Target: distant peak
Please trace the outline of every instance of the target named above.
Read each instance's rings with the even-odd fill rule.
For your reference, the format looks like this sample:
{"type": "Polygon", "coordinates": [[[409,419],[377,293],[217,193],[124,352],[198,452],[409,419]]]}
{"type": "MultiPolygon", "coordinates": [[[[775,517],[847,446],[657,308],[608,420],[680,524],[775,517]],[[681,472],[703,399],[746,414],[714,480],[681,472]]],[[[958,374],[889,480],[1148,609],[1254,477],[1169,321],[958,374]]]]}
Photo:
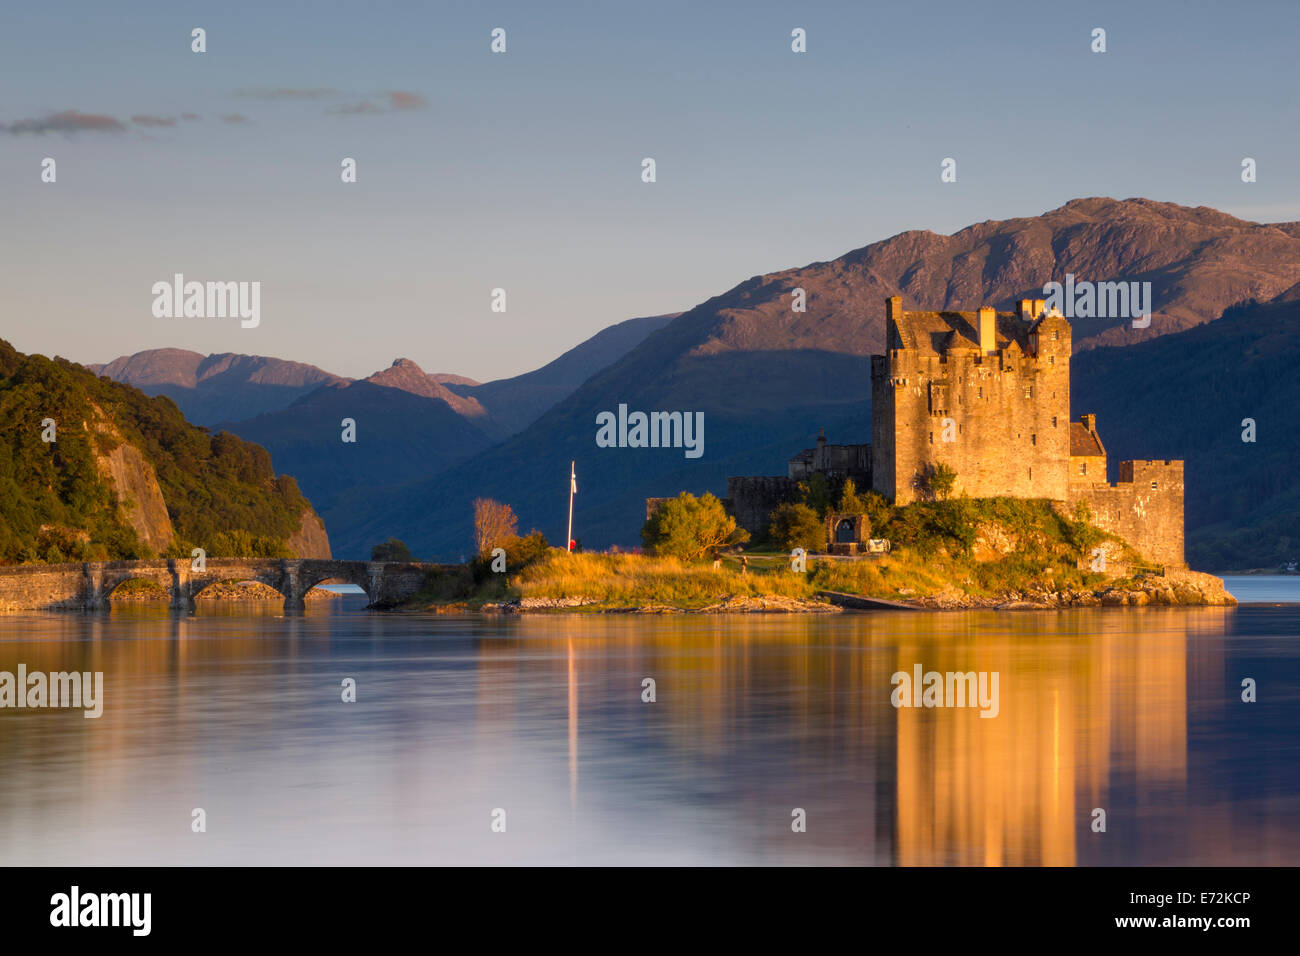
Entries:
{"type": "Polygon", "coordinates": [[[402,357],[398,357],[392,363],[391,368],[409,369],[424,374],[419,365],[412,360],[402,357]]]}

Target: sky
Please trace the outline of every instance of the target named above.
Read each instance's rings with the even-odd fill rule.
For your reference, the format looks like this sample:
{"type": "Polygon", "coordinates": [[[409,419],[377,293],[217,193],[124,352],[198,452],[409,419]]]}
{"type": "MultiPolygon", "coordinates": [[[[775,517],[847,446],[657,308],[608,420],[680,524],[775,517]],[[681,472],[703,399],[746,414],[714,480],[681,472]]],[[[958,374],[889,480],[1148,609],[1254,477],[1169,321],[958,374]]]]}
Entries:
{"type": "Polygon", "coordinates": [[[685,310],[753,276],[828,259],[911,228],[950,233],[980,221],[1037,215],[1081,196],[1137,197],[1213,207],[1252,221],[1300,221],[1300,98],[1297,93],[1300,5],[1286,2],[1054,3],[385,3],[51,3],[0,6],[0,335],[19,349],[93,363],[160,346],[280,356],[359,378],[406,356],[428,370],[488,380],[532,370],[608,325],[628,318],[685,310]],[[261,323],[250,329],[233,319],[154,317],[152,286],[180,272],[189,280],[261,282],[261,323]],[[1242,158],[1256,159],[1257,182],[1241,182],[1242,158]],[[957,182],[939,181],[943,159],[956,159],[957,182]],[[343,158],[357,160],[357,182],[341,182],[343,158]],[[206,30],[206,53],[191,52],[193,28],[206,30]],[[791,51],[793,29],[806,30],[806,53],[791,51]],[[41,182],[44,159],[56,160],[56,182],[41,182]],[[505,29],[506,52],[491,51],[493,29],[505,29]],[[1106,53],[1091,51],[1096,27],[1106,30],[1106,53]],[[655,159],[656,182],[641,181],[644,158],[655,159]],[[505,312],[491,310],[496,288],[505,289],[505,312]]]}

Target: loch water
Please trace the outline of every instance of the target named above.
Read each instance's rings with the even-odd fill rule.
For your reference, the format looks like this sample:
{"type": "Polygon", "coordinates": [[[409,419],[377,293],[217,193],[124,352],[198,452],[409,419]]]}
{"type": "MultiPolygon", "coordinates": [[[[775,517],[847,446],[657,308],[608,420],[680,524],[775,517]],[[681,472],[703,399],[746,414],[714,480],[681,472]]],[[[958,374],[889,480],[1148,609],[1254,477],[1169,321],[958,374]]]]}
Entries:
{"type": "Polygon", "coordinates": [[[1229,579],[1240,607],[809,615],[650,615],[454,616],[372,612],[355,595],[315,602],[296,617],[273,605],[206,605],[188,617],[140,606],[105,613],[0,614],[0,672],[103,672],[103,714],[94,720],[73,709],[0,709],[0,864],[446,864],[1295,865],[1300,862],[1300,602],[1300,577],[1229,579]],[[997,673],[998,714],[982,718],[979,707],[894,707],[895,673],[997,673]],[[194,810],[202,808],[207,831],[193,832],[194,810]],[[346,679],[355,681],[355,703],[342,700],[346,679]],[[1254,682],[1254,703],[1242,700],[1246,680],[1254,682]]]}

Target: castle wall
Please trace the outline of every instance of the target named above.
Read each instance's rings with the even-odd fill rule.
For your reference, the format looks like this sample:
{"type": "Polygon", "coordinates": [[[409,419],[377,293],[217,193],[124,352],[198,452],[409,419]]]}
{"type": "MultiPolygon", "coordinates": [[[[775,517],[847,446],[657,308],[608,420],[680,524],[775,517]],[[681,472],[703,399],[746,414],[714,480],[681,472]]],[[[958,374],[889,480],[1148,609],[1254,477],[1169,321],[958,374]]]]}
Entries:
{"type": "Polygon", "coordinates": [[[798,501],[798,481],[785,476],[761,476],[757,477],[729,477],[727,484],[727,498],[730,503],[729,510],[739,525],[757,539],[767,534],[770,512],[782,503],[798,501]]]}
{"type": "Polygon", "coordinates": [[[1117,484],[1095,483],[1075,483],[1071,485],[1069,504],[1072,509],[1078,501],[1085,501],[1092,511],[1092,524],[1123,538],[1146,559],[1152,562],[1180,568],[1185,567],[1184,542],[1184,470],[1182,461],[1125,461],[1120,463],[1120,480],[1117,484]]]}
{"type": "Polygon", "coordinates": [[[944,463],[956,471],[955,493],[981,497],[1006,496],[1067,499],[1069,481],[1069,326],[1064,320],[1045,319],[1036,357],[1011,347],[992,354],[980,354],[976,348],[954,348],[939,354],[913,349],[893,349],[873,365],[873,445],[873,488],[901,505],[923,496],[914,483],[926,467],[944,463]],[[944,441],[945,419],[951,419],[950,441],[944,441]]]}
{"type": "Polygon", "coordinates": [[[852,478],[864,488],[870,487],[871,465],[871,444],[839,445],[821,444],[813,453],[810,459],[792,458],[788,464],[788,476],[797,480],[805,480],[818,473],[852,478]]]}

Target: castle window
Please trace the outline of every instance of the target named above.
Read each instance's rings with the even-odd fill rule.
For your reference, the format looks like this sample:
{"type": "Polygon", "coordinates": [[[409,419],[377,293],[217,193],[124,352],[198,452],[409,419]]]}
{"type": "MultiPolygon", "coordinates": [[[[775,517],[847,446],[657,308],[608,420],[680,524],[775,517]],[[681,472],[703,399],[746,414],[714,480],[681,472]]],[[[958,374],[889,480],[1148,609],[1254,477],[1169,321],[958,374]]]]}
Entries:
{"type": "Polygon", "coordinates": [[[1080,462],[1080,469],[1079,473],[1082,475],[1086,475],[1087,471],[1086,472],[1087,466],[1086,462],[1080,462]]]}
{"type": "Polygon", "coordinates": [[[1024,395],[1026,399],[1033,399],[1033,386],[1031,385],[1025,388],[1024,395]]]}
{"type": "Polygon", "coordinates": [[[1050,364],[1054,365],[1054,360],[1055,356],[1053,355],[1049,355],[1049,364],[1050,364]]]}
{"type": "Polygon", "coordinates": [[[1152,481],[1151,484],[1151,489],[1153,490],[1157,490],[1158,488],[1158,482],[1156,481],[1152,481]]]}
{"type": "Polygon", "coordinates": [[[983,398],[983,391],[982,386],[978,388],[978,396],[979,398],[983,398]]]}
{"type": "Polygon", "coordinates": [[[1032,468],[1031,466],[1028,470],[1029,480],[1032,481],[1032,468]]]}
{"type": "Polygon", "coordinates": [[[1031,444],[1035,446],[1036,446],[1036,434],[1031,434],[1031,444]]]}
{"type": "Polygon", "coordinates": [[[1059,340],[1059,330],[1054,330],[1052,336],[1053,340],[1059,340]]]}
{"type": "Polygon", "coordinates": [[[929,444],[933,444],[933,431],[929,432],[929,444]]]}
{"type": "Polygon", "coordinates": [[[1053,428],[1057,427],[1057,417],[1053,416],[1051,420],[1052,426],[1053,428]]]}

